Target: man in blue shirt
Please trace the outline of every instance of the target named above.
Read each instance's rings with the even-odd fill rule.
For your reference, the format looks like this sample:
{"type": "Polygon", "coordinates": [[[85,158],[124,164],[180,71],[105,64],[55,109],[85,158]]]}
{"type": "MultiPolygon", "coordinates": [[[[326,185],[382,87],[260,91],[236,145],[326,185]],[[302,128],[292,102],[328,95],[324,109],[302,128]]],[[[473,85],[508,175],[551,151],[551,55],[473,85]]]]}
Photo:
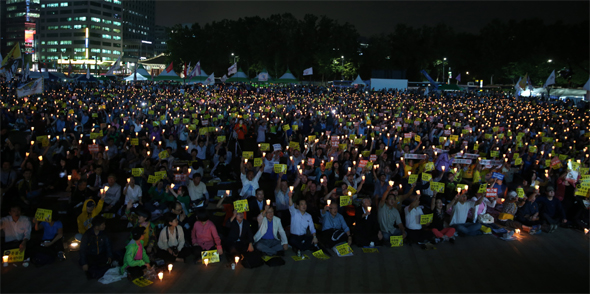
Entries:
{"type": "Polygon", "coordinates": [[[338,213],[338,204],[334,201],[328,206],[327,204],[321,212],[322,231],[320,234],[321,243],[325,246],[329,248],[334,246],[339,243],[346,242],[350,245],[352,242],[352,238],[349,227],[347,225],[342,215],[338,213]]]}

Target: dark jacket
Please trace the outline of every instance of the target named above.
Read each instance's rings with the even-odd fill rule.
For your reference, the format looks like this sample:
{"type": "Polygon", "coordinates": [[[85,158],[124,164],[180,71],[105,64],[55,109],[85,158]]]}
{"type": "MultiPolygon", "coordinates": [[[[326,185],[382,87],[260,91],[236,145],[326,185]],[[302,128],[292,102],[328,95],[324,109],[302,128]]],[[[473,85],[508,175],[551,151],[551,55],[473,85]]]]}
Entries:
{"type": "Polygon", "coordinates": [[[254,243],[253,235],[254,236],[252,231],[250,222],[245,219],[243,220],[241,236],[240,231],[239,225],[236,219],[235,220],[230,222],[228,219],[228,224],[230,229],[227,238],[228,241],[234,243],[239,241],[236,240],[240,239],[240,242],[254,243]]]}
{"type": "Polygon", "coordinates": [[[97,255],[101,254],[106,253],[107,257],[112,258],[112,254],[110,240],[104,231],[100,231],[98,235],[95,234],[94,229],[88,229],[84,234],[80,246],[80,264],[83,265],[87,264],[87,255],[97,255]]]}
{"type": "MultiPolygon", "coordinates": [[[[258,231],[256,230],[257,226],[257,219],[258,215],[260,215],[261,211],[258,204],[256,197],[248,197],[247,200],[248,202],[249,210],[247,214],[247,219],[253,226],[253,231],[258,231]]],[[[265,204],[266,206],[265,200],[263,200],[263,209],[265,204]]]]}
{"type": "MultiPolygon", "coordinates": [[[[89,187],[94,187],[96,180],[97,175],[98,174],[94,173],[88,176],[87,185],[91,186],[89,187]]],[[[103,172],[100,176],[101,180],[101,186],[97,188],[100,188],[106,184],[108,183],[107,175],[104,173],[103,172]]]]}

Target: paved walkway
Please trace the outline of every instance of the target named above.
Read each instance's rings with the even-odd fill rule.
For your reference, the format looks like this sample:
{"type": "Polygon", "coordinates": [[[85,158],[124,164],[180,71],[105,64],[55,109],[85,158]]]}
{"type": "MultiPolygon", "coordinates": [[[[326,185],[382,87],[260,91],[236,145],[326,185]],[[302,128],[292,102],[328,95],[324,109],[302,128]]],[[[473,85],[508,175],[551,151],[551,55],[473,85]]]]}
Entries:
{"type": "Polygon", "coordinates": [[[66,261],[38,268],[32,265],[27,268],[10,266],[1,270],[1,293],[42,293],[98,293],[138,293],[161,292],[177,293],[238,292],[254,293],[265,292],[279,293],[292,292],[451,292],[455,293],[478,292],[533,292],[542,293],[590,292],[589,283],[589,237],[581,232],[567,229],[561,229],[552,234],[524,235],[517,241],[504,241],[488,235],[458,239],[455,245],[447,243],[438,244],[436,250],[424,251],[417,246],[406,246],[399,248],[380,248],[380,253],[366,254],[355,246],[355,256],[342,258],[334,257],[324,262],[313,258],[297,262],[286,256],[286,266],[271,268],[265,265],[255,269],[245,269],[240,264],[234,272],[226,262],[208,265],[175,264],[172,274],[164,273],[164,281],[142,288],[133,284],[126,279],[109,285],[103,285],[94,280],[88,281],[82,271],[77,265],[77,253],[70,253],[66,261]]]}

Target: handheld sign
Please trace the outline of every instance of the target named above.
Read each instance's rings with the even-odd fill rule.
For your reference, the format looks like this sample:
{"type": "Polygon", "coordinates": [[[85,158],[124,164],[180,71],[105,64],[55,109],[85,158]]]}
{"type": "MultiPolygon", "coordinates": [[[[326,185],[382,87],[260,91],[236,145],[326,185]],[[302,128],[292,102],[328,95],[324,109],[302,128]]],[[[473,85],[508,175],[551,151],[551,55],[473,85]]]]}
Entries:
{"type": "Polygon", "coordinates": [[[497,195],[497,188],[487,188],[486,191],[486,197],[496,197],[497,195]]]}
{"type": "Polygon", "coordinates": [[[51,222],[52,216],[52,210],[38,208],[35,215],[35,219],[39,221],[50,222],[51,222]]]}
{"type": "Polygon", "coordinates": [[[312,255],[317,258],[321,260],[326,260],[330,258],[330,257],[326,255],[323,251],[323,250],[320,249],[320,250],[313,252],[312,255]]]}
{"type": "Polygon", "coordinates": [[[285,164],[275,164],[274,167],[274,172],[278,174],[281,173],[285,173],[287,169],[287,165],[285,164]]]}
{"type": "Polygon", "coordinates": [[[201,252],[201,256],[203,264],[205,264],[204,260],[207,259],[208,259],[208,263],[215,263],[220,262],[219,254],[218,254],[217,250],[210,250],[208,251],[203,251],[201,252]]]}
{"type": "Polygon", "coordinates": [[[340,196],[340,205],[341,207],[351,205],[352,203],[352,201],[351,196],[340,196]]]}
{"type": "Polygon", "coordinates": [[[431,182],[430,185],[431,190],[440,193],[444,193],[445,188],[445,184],[444,183],[436,182],[431,182]]]}
{"type": "Polygon", "coordinates": [[[477,193],[486,193],[487,189],[487,184],[483,183],[485,184],[482,184],[480,185],[477,193]]]}
{"type": "Polygon", "coordinates": [[[18,248],[15,249],[7,250],[4,251],[3,255],[8,256],[8,263],[22,262],[24,260],[25,250],[22,251],[18,248]]]}
{"type": "Polygon", "coordinates": [[[409,185],[416,183],[417,179],[418,179],[418,175],[417,174],[413,174],[409,176],[408,180],[408,184],[411,184],[409,185]]]}
{"type": "Polygon", "coordinates": [[[500,173],[495,172],[492,174],[492,178],[499,179],[497,180],[502,180],[504,179],[504,175],[500,173]]]}
{"type": "Polygon", "coordinates": [[[432,179],[432,175],[431,175],[427,173],[422,173],[422,181],[426,181],[427,182],[431,180],[432,179]]]}
{"type": "Polygon", "coordinates": [[[260,143],[260,150],[263,151],[269,151],[270,149],[270,144],[268,143],[260,143]]]}
{"type": "Polygon", "coordinates": [[[349,254],[353,252],[350,246],[346,243],[336,246],[336,250],[338,251],[339,256],[344,256],[349,254]]]}
{"type": "Polygon", "coordinates": [[[133,167],[132,172],[133,177],[138,177],[142,175],[144,170],[143,168],[134,168],[133,167]]]}
{"type": "Polygon", "coordinates": [[[234,202],[234,209],[239,213],[247,211],[249,211],[248,201],[246,200],[239,200],[234,202]]]}
{"type": "Polygon", "coordinates": [[[523,188],[517,188],[518,199],[519,198],[523,198],[525,197],[525,193],[523,188]]]}
{"type": "Polygon", "coordinates": [[[251,159],[253,159],[253,152],[251,151],[243,151],[242,154],[242,158],[251,159]]]}
{"type": "Polygon", "coordinates": [[[254,167],[258,167],[262,166],[262,158],[254,158],[254,161],[253,165],[254,167]]]}
{"type": "Polygon", "coordinates": [[[433,214],[431,213],[432,214],[421,215],[420,218],[420,223],[421,225],[425,225],[432,222],[433,218],[433,214]]]}

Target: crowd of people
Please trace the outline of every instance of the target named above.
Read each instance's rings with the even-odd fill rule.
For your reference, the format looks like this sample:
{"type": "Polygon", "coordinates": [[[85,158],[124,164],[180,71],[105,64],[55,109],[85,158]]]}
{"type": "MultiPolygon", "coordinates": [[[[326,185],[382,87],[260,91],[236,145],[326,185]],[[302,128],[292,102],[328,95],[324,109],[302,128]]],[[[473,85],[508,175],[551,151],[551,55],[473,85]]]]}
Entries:
{"type": "Polygon", "coordinates": [[[64,241],[71,235],[79,245],[79,264],[89,278],[97,278],[116,263],[131,280],[142,276],[153,267],[179,262],[203,263],[212,251],[232,263],[236,256],[251,267],[262,261],[262,256],[298,255],[308,250],[338,257],[344,244],[368,248],[402,243],[415,244],[426,249],[439,242],[455,243],[457,237],[491,234],[507,239],[515,229],[534,234],[565,227],[582,230],[589,226],[589,106],[560,100],[530,100],[500,92],[454,92],[425,94],[418,90],[371,91],[354,88],[335,88],[297,85],[284,86],[239,84],[187,85],[147,82],[135,85],[115,82],[77,84],[61,82],[46,82],[44,94],[17,98],[14,83],[0,82],[1,104],[2,214],[2,250],[18,248],[39,264],[45,259],[65,259],[64,241]],[[130,233],[125,248],[114,248],[107,226],[120,227],[130,233]],[[51,210],[50,218],[39,219],[38,208],[51,210]],[[31,237],[33,231],[43,230],[42,237],[31,237]]]}

